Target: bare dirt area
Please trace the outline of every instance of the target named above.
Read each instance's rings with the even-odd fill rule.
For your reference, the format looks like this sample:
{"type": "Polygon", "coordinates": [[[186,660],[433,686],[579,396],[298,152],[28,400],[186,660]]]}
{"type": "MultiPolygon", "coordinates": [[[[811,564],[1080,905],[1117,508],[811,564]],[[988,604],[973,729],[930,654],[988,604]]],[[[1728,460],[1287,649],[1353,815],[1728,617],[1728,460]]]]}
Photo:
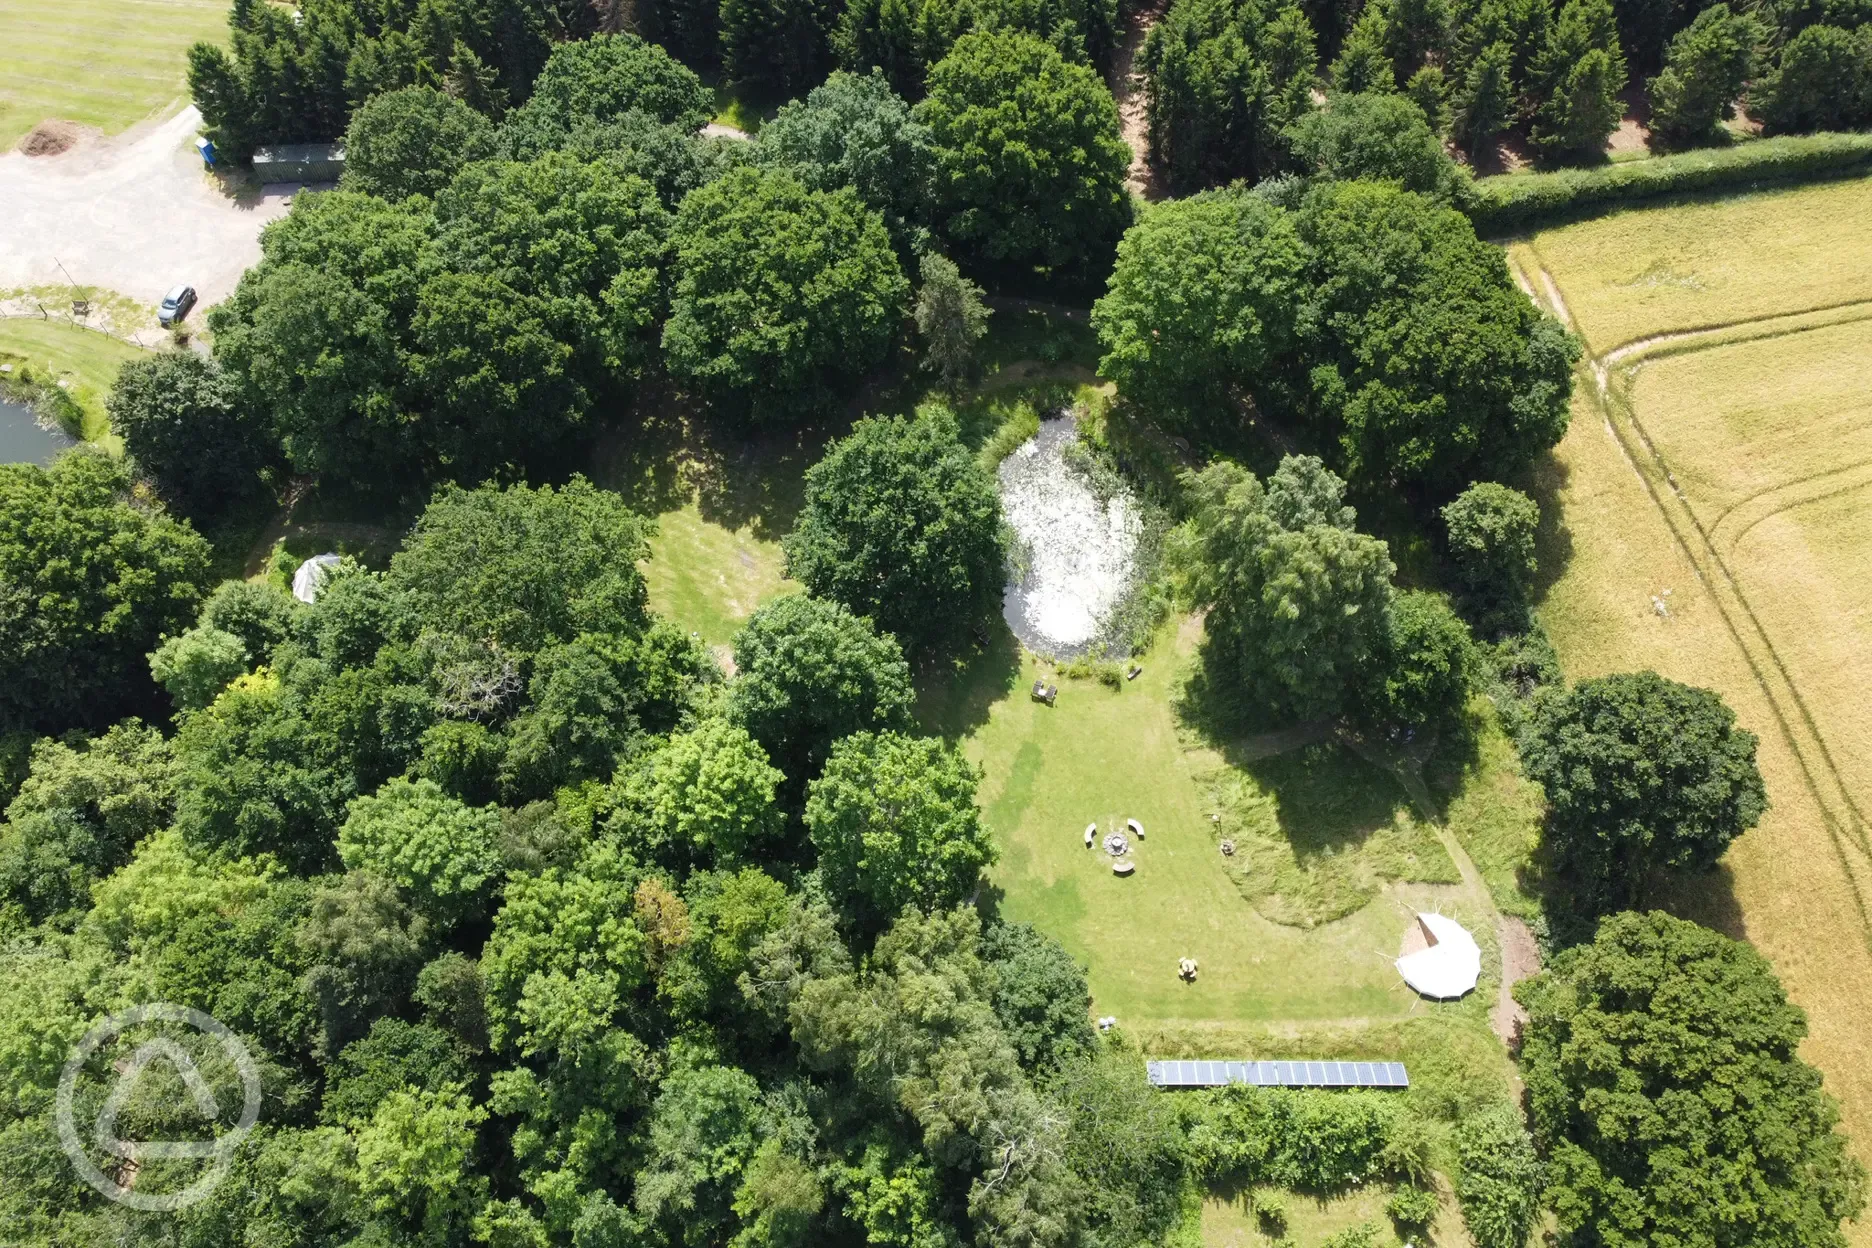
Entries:
{"type": "Polygon", "coordinates": [[[20,141],[17,148],[21,154],[31,157],[58,155],[70,149],[88,137],[102,137],[100,132],[71,121],[48,120],[39,124],[20,141]]]}
{"type": "Polygon", "coordinates": [[[1152,0],[1149,4],[1126,17],[1126,30],[1113,70],[1113,90],[1119,113],[1122,136],[1131,149],[1132,160],[1126,183],[1133,191],[1149,200],[1160,198],[1163,192],[1148,161],[1147,116],[1147,82],[1136,62],[1149,31],[1165,13],[1169,0],[1152,0]]]}
{"type": "Polygon", "coordinates": [[[138,127],[108,140],[80,130],[71,145],[55,154],[31,156],[18,152],[0,155],[0,276],[0,290],[75,284],[121,295],[151,308],[147,329],[155,330],[154,305],[168,288],[182,282],[195,286],[203,309],[230,294],[243,271],[260,258],[259,233],[265,224],[285,214],[298,184],[276,185],[233,199],[205,171],[191,147],[201,116],[191,107],[164,121],[138,127]]]}
{"type": "Polygon", "coordinates": [[[1502,963],[1502,971],[1496,1004],[1490,1011],[1490,1027],[1504,1043],[1513,1045],[1528,1013],[1511,995],[1515,984],[1538,973],[1541,968],[1540,950],[1532,932],[1522,919],[1504,915],[1497,918],[1497,931],[1502,963]]]}

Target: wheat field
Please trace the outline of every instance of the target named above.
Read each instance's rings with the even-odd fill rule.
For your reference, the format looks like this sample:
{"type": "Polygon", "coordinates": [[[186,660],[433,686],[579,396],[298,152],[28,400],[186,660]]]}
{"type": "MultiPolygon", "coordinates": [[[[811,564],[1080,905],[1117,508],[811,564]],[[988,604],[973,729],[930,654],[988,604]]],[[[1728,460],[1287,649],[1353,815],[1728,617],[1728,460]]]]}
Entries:
{"type": "MultiPolygon", "coordinates": [[[[1811,1023],[1805,1055],[1821,1069],[1862,1159],[1872,1161],[1872,812],[1872,537],[1863,521],[1872,493],[1872,179],[1629,213],[1541,234],[1510,249],[1510,260],[1542,301],[1567,313],[1587,343],[1571,431],[1539,476],[1547,523],[1543,554],[1553,578],[1539,609],[1570,678],[1644,668],[1719,691],[1761,741],[1760,762],[1773,806],[1759,826],[1735,844],[1717,875],[1686,885],[1670,907],[1751,942],[1769,957],[1811,1023]]],[[[1872,1225],[1860,1225],[1854,1241],[1872,1243],[1872,1225]]]]}

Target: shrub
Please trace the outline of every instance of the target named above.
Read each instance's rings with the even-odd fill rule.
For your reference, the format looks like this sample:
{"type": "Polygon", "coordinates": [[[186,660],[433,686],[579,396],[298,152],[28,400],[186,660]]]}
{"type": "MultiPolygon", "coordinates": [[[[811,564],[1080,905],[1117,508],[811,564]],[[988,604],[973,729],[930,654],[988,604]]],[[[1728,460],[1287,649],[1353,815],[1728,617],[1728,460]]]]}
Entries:
{"type": "Polygon", "coordinates": [[[1468,1231],[1478,1248],[1523,1248],[1537,1212],[1540,1186],[1540,1167],[1532,1142],[1515,1107],[1503,1102],[1462,1122],[1454,1135],[1459,1162],[1453,1181],[1468,1231]]]}
{"type": "Polygon", "coordinates": [[[1362,1222],[1325,1238],[1320,1248],[1374,1248],[1377,1242],[1378,1228],[1370,1222],[1362,1222]]]}
{"type": "Polygon", "coordinates": [[[1478,179],[1476,203],[1468,209],[1478,233],[1495,234],[1599,214],[1617,206],[1673,194],[1709,190],[1744,190],[1767,184],[1848,176],[1872,166],[1872,134],[1833,133],[1762,140],[1728,148],[1703,150],[1588,169],[1509,175],[1478,179]]]}
{"type": "Polygon", "coordinates": [[[1402,1231],[1421,1231],[1428,1228],[1434,1221],[1439,1210],[1439,1201],[1434,1193],[1419,1187],[1409,1186],[1399,1189],[1386,1201],[1385,1212],[1402,1231]]]}
{"type": "Polygon", "coordinates": [[[1269,1190],[1257,1190],[1252,1194],[1249,1204],[1250,1211],[1263,1230],[1277,1233],[1285,1228],[1287,1217],[1286,1201],[1278,1192],[1269,1190]]]}
{"type": "Polygon", "coordinates": [[[1384,1159],[1388,1142],[1404,1122],[1405,1110],[1397,1101],[1373,1092],[1329,1093],[1236,1085],[1192,1097],[1195,1118],[1188,1136],[1194,1172],[1210,1182],[1261,1183],[1303,1191],[1321,1191],[1385,1177],[1384,1159]]]}

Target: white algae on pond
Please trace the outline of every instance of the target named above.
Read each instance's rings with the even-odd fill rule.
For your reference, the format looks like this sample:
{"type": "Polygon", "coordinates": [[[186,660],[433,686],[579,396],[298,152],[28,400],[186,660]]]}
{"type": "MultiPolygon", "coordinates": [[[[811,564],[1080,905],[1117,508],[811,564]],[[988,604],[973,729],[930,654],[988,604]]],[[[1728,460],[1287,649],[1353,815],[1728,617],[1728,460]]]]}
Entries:
{"type": "Polygon", "coordinates": [[[1071,464],[1065,451],[1075,436],[1074,420],[1064,416],[1043,421],[1038,435],[1018,448],[1001,463],[998,473],[1004,515],[1015,536],[1015,554],[1004,601],[1004,616],[1015,635],[1031,650],[1050,657],[1072,657],[1109,642],[1113,615],[1133,583],[1142,521],[1137,499],[1122,491],[1102,499],[1085,473],[1071,464]]]}

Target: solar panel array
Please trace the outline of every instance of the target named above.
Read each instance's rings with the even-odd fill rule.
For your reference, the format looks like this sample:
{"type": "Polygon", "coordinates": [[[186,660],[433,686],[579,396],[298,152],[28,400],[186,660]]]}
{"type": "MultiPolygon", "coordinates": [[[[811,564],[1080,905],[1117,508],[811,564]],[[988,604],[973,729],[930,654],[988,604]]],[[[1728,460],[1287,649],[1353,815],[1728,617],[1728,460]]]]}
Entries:
{"type": "Polygon", "coordinates": [[[1146,1064],[1151,1085],[1166,1088],[1208,1087],[1236,1083],[1267,1087],[1380,1088],[1404,1089],[1410,1085],[1404,1064],[1392,1062],[1290,1061],[1153,1061],[1146,1064]]]}

